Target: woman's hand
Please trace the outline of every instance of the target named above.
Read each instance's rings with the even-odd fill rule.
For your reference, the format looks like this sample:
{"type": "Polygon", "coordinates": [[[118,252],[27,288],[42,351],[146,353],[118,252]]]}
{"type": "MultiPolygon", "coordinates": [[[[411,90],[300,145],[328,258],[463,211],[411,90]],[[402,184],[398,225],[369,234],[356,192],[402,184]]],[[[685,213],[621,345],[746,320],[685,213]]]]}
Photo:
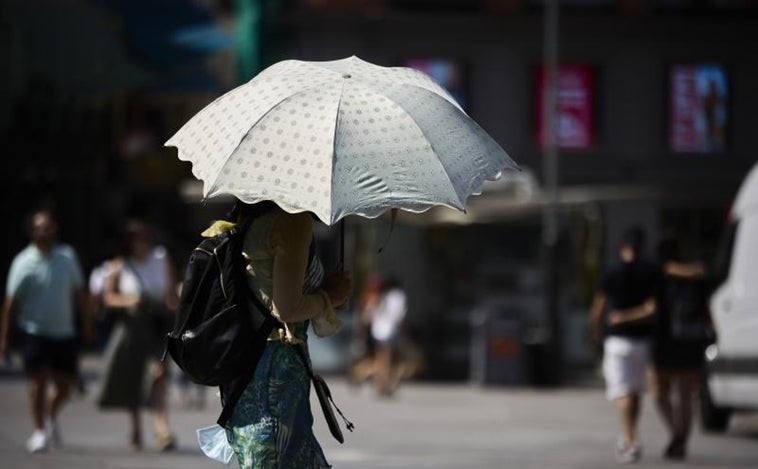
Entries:
{"type": "Polygon", "coordinates": [[[132,294],[123,294],[119,292],[119,282],[120,276],[124,268],[124,263],[120,260],[114,260],[109,266],[109,271],[103,294],[103,299],[106,306],[117,309],[126,308],[134,308],[140,306],[140,295],[132,294]]]}
{"type": "Polygon", "coordinates": [[[344,271],[338,270],[327,277],[324,290],[325,290],[333,307],[338,308],[346,303],[350,297],[352,290],[352,273],[348,271],[344,271]]]}

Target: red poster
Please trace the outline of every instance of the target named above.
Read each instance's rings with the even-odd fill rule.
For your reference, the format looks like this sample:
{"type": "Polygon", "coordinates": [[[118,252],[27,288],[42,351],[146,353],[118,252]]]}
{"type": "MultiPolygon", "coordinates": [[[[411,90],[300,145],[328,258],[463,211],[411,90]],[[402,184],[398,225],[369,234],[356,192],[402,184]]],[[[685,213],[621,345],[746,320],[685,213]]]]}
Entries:
{"type": "MultiPolygon", "coordinates": [[[[557,144],[560,149],[575,150],[583,150],[591,148],[594,144],[595,138],[595,124],[594,105],[595,87],[594,70],[591,66],[582,64],[562,64],[559,68],[557,90],[556,130],[557,144]]],[[[539,66],[537,70],[537,100],[536,104],[537,128],[537,139],[540,147],[544,148],[546,144],[547,121],[545,104],[547,100],[548,86],[545,66],[539,66]]]]}

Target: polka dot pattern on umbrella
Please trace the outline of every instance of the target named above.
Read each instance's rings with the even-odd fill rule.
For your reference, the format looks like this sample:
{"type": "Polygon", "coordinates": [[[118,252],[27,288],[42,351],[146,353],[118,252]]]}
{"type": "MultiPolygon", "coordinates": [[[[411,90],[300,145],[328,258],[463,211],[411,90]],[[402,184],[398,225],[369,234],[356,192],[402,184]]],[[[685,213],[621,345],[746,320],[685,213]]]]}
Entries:
{"type": "Polygon", "coordinates": [[[181,128],[165,145],[177,147],[179,158],[193,163],[193,174],[204,182],[204,195],[231,194],[248,203],[271,199],[289,212],[311,211],[329,225],[350,214],[375,217],[392,207],[417,212],[439,205],[463,209],[468,196],[478,191],[484,180],[495,178],[505,169],[517,167],[501,147],[465,113],[449,94],[425,74],[408,68],[385,68],[352,58],[326,62],[283,61],[270,67],[249,82],[225,94],[202,110],[181,128]]]}

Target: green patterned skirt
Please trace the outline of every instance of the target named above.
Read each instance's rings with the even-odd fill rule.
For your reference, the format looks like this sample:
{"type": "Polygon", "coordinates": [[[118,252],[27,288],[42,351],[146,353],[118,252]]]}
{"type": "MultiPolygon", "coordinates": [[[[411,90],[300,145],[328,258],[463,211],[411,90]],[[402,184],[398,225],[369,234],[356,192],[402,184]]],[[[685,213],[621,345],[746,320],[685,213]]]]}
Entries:
{"type": "MultiPolygon", "coordinates": [[[[255,374],[237,404],[226,429],[228,442],[234,451],[241,468],[284,468],[302,469],[331,467],[327,462],[321,448],[312,431],[313,421],[309,398],[310,382],[306,368],[293,346],[277,341],[269,341],[256,369],[255,374]]],[[[225,397],[229,389],[222,389],[222,393],[225,397]]]]}

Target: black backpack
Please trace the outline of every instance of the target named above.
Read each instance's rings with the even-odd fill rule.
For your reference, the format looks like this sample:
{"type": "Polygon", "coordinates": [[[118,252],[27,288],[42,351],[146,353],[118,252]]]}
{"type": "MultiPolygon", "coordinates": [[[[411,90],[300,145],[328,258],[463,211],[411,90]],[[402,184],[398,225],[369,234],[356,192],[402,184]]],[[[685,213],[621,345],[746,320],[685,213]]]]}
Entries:
{"type": "MultiPolygon", "coordinates": [[[[167,352],[191,380],[199,384],[211,386],[228,385],[230,390],[217,422],[225,427],[236,404],[252,378],[271,332],[282,325],[253,293],[247,283],[242,247],[244,235],[252,222],[253,217],[244,221],[241,225],[214,237],[204,239],[192,253],[187,269],[179,301],[178,312],[173,330],[168,333],[164,358],[167,352]]],[[[349,431],[355,427],[337,407],[324,380],[314,372],[302,346],[296,346],[295,350],[300,357],[312,381],[331,433],[341,444],[344,440],[331,408],[332,404],[343,419],[349,431]]],[[[309,263],[315,254],[313,242],[309,250],[309,263]]]]}
{"type": "Polygon", "coordinates": [[[243,237],[253,219],[249,219],[238,226],[217,236],[204,239],[194,250],[189,261],[182,287],[176,319],[173,329],[167,336],[166,351],[193,382],[210,386],[231,385],[231,389],[218,422],[223,427],[228,420],[235,405],[254,373],[272,330],[282,325],[250,290],[245,277],[245,263],[242,254],[243,237]]]}

